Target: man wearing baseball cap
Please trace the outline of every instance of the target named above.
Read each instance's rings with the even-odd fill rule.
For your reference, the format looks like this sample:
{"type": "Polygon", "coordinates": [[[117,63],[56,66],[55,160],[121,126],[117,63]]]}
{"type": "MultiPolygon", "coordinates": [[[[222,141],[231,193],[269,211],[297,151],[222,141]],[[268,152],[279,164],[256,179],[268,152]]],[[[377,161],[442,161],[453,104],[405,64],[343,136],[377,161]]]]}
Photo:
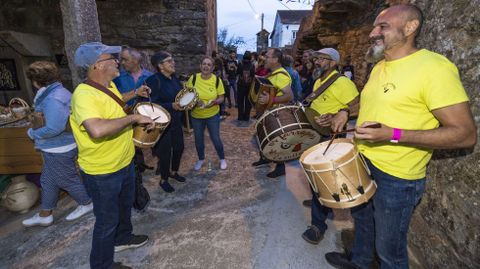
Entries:
{"type": "MultiPolygon", "coordinates": [[[[312,94],[306,98],[310,103],[310,108],[320,115],[315,118],[315,122],[322,127],[330,128],[332,132],[338,132],[343,129],[350,115],[357,115],[358,111],[359,93],[354,83],[346,77],[340,76],[337,71],[337,67],[340,60],[340,55],[338,51],[332,48],[323,48],[314,53],[315,60],[315,64],[321,73],[319,78],[315,82],[312,94]],[[332,81],[331,85],[326,88],[322,93],[318,92],[325,82],[327,86],[332,81]],[[318,96],[315,96],[316,91],[318,96]]],[[[311,205],[311,225],[302,235],[303,239],[312,244],[317,244],[323,239],[323,235],[327,228],[326,221],[327,216],[331,209],[321,205],[312,190],[312,199],[303,202],[304,205],[311,205]]],[[[330,139],[330,136],[321,135],[323,141],[330,139]]]]}
{"type": "Polygon", "coordinates": [[[121,51],[121,46],[108,46],[98,42],[92,42],[81,45],[76,51],[74,61],[77,66],[87,70],[87,80],[77,86],[72,96],[70,124],[79,150],[78,161],[83,179],[92,198],[96,220],[94,227],[90,257],[90,268],[131,268],[112,261],[115,252],[131,248],[139,247],[147,243],[148,239],[146,235],[132,235],[131,210],[133,204],[135,187],[133,158],[134,152],[132,124],[145,124],[150,129],[155,126],[151,118],[137,114],[133,115],[126,115],[120,102],[114,100],[113,95],[126,102],[137,95],[147,96],[148,88],[144,87],[121,95],[112,80],[119,75],[117,54],[121,51]]]}

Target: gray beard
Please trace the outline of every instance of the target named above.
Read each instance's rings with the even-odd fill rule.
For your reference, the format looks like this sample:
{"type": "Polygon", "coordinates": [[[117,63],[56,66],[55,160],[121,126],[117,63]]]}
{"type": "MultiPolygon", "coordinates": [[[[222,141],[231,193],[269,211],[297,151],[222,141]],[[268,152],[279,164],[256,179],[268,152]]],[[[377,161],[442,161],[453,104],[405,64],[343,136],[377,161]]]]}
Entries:
{"type": "Polygon", "coordinates": [[[376,63],[383,59],[384,59],[384,54],[385,46],[383,45],[378,45],[372,44],[374,45],[370,46],[365,56],[365,60],[369,63],[376,63]]]}

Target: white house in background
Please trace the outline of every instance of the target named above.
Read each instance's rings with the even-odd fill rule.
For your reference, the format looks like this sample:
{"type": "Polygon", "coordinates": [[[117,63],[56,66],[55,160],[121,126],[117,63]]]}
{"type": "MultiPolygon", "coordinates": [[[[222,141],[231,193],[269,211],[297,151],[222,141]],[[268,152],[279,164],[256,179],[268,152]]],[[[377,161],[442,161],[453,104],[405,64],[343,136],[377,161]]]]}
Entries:
{"type": "Polygon", "coordinates": [[[280,48],[289,45],[293,45],[294,41],[295,41],[297,32],[299,29],[302,19],[311,15],[313,10],[277,10],[274,24],[272,32],[270,36],[271,42],[271,46],[280,48]]]}

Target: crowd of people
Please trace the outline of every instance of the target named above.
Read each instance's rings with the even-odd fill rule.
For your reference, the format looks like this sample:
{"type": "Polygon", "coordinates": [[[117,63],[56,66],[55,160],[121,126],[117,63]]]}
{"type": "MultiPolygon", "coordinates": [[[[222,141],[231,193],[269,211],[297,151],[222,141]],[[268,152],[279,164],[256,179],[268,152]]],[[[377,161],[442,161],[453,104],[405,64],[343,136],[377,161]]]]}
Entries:
{"type": "MultiPolygon", "coordinates": [[[[198,172],[205,163],[205,127],[208,131],[219,159],[220,169],[228,169],[220,133],[221,119],[226,116],[226,107],[238,107],[238,124],[250,123],[252,106],[249,96],[250,86],[257,75],[267,78],[276,89],[273,95],[261,91],[256,103],[273,107],[283,104],[303,102],[319,115],[313,119],[320,126],[330,128],[331,133],[343,131],[349,118],[358,117],[354,135],[358,149],[365,159],[377,188],[375,195],[366,203],[351,208],[355,229],[354,245],[349,253],[330,252],[324,257],[335,268],[369,268],[377,253],[381,268],[408,268],[407,241],[408,228],[413,211],[425,191],[426,167],[434,149],[472,147],[476,142],[476,128],[456,66],[439,54],[416,47],[415,41],[423,22],[422,12],[414,5],[397,5],[382,11],[375,20],[370,37],[373,43],[367,54],[368,61],[377,63],[361,93],[353,83],[354,71],[350,57],[346,56],[345,65],[340,69],[341,55],[335,48],[323,48],[304,52],[299,63],[276,47],[260,53],[245,52],[241,61],[237,61],[235,51],[230,51],[226,59],[221,53],[203,57],[199,65],[199,71],[188,78],[185,85],[196,88],[199,101],[190,113],[198,159],[192,168],[198,172]],[[376,123],[379,128],[368,128],[376,123]]],[[[170,123],[151,151],[158,159],[155,174],[160,176],[159,185],[167,193],[175,191],[169,180],[185,183],[187,179],[179,174],[184,145],[182,125],[182,109],[175,99],[184,86],[176,74],[174,55],[165,51],[158,51],[150,58],[154,73],[141,66],[142,54],[134,48],[104,45],[98,41],[81,45],[75,52],[75,65],[87,71],[86,80],[78,85],[72,94],[59,83],[58,70],[53,63],[43,61],[30,64],[26,74],[36,89],[35,112],[43,118],[43,124],[30,128],[27,132],[43,155],[44,165],[41,177],[42,193],[41,211],[23,222],[24,226],[49,225],[53,222],[52,211],[56,205],[59,189],[65,189],[79,205],[66,219],[72,221],[93,210],[95,219],[90,256],[90,268],[130,268],[114,261],[114,253],[145,245],[148,241],[148,235],[134,235],[131,218],[135,186],[135,168],[150,169],[145,163],[142,151],[134,146],[132,125],[143,125],[147,131],[155,128],[155,121],[148,116],[127,113],[126,108],[134,99],[147,100],[165,108],[170,113],[170,123]],[[80,170],[75,169],[77,159],[80,170]]],[[[301,237],[310,243],[318,245],[327,229],[326,219],[331,209],[321,204],[312,188],[312,198],[302,203],[311,208],[311,224],[301,237]]],[[[268,177],[275,178],[285,174],[285,163],[278,163],[268,177]]],[[[258,166],[269,162],[260,154],[260,159],[252,164],[258,166]]],[[[322,134],[322,142],[331,139],[330,134],[322,134]]]]}

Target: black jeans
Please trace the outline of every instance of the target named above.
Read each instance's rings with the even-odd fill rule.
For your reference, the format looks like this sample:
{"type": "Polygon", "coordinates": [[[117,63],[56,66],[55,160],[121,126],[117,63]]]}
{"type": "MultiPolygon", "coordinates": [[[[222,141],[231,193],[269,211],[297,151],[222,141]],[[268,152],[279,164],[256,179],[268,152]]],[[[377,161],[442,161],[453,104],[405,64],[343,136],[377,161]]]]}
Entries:
{"type": "Polygon", "coordinates": [[[162,179],[167,180],[171,171],[179,171],[181,157],[183,153],[184,148],[184,144],[183,131],[181,126],[174,125],[169,127],[162,135],[160,139],[156,144],[153,149],[154,155],[158,157],[157,171],[159,171],[162,179]]]}
{"type": "Polygon", "coordinates": [[[238,91],[238,120],[241,121],[248,121],[250,117],[250,112],[252,107],[250,102],[248,98],[249,90],[248,86],[243,86],[239,84],[237,89],[238,91]]]}

